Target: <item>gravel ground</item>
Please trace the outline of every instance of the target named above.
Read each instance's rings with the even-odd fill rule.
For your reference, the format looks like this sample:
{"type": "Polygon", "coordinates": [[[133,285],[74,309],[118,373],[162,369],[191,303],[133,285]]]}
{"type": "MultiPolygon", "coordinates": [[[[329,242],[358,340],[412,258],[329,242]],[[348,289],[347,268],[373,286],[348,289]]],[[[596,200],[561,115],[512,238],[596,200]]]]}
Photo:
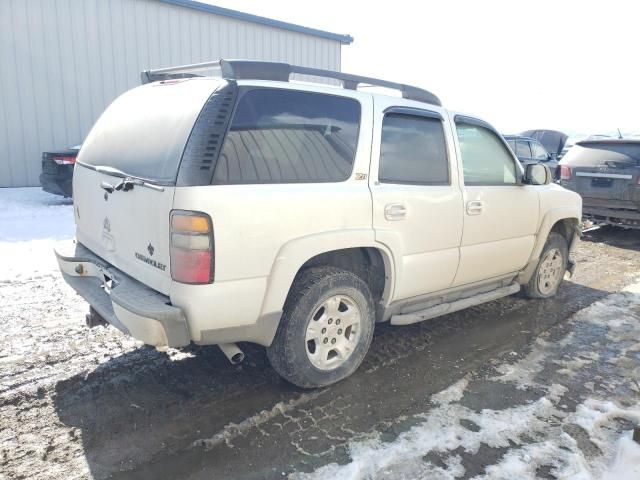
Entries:
{"type": "Polygon", "coordinates": [[[88,306],[67,287],[49,260],[51,246],[71,234],[55,220],[66,215],[71,205],[30,191],[23,195],[32,202],[33,212],[11,221],[0,217],[0,251],[7,260],[0,273],[0,398],[0,478],[283,478],[385,478],[467,478],[485,474],[492,478],[555,478],[576,462],[590,478],[600,478],[618,457],[635,453],[623,442],[639,419],[634,416],[640,402],[638,332],[633,326],[640,318],[634,292],[616,293],[639,280],[640,232],[605,229],[590,232],[574,254],[579,266],[575,277],[564,284],[557,298],[537,302],[514,296],[416,325],[404,327],[379,326],[366,361],[354,376],[337,385],[317,391],[302,391],[284,382],[269,368],[263,348],[246,345],[247,361],[232,367],[216,347],[201,347],[163,353],[143,346],[110,327],[86,328],[83,320],[88,306]],[[31,240],[25,232],[13,238],[5,232],[26,219],[52,219],[56,234],[31,240]],[[529,414],[530,429],[503,430],[499,441],[486,418],[519,418],[529,414]],[[587,421],[589,411],[608,415],[606,435],[587,421]],[[534,470],[509,470],[527,455],[534,470]],[[553,437],[562,439],[546,446],[557,455],[543,455],[542,444],[553,437]],[[460,434],[459,425],[478,433],[474,438],[460,434]],[[455,426],[433,418],[456,418],[455,426]],[[613,312],[609,323],[595,321],[613,312]]]}

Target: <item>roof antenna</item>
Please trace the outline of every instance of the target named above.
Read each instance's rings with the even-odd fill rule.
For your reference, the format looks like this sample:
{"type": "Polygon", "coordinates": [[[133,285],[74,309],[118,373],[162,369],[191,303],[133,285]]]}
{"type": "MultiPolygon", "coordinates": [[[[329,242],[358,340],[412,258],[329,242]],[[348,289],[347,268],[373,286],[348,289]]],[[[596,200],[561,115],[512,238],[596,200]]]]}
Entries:
{"type": "Polygon", "coordinates": [[[618,134],[618,139],[623,139],[623,136],[619,128],[617,128],[618,134]]]}

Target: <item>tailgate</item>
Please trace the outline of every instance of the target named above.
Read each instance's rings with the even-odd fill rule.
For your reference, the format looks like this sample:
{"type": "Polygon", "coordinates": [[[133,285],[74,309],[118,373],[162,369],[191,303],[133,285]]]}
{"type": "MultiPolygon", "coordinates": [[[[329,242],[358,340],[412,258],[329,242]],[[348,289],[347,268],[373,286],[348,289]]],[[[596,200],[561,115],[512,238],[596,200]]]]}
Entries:
{"type": "Polygon", "coordinates": [[[604,198],[614,200],[632,200],[632,190],[635,186],[638,180],[639,168],[635,167],[620,168],[602,167],[574,167],[573,172],[576,184],[576,191],[585,197],[596,198],[604,198]]]}
{"type": "Polygon", "coordinates": [[[100,186],[104,182],[113,186],[123,179],[102,173],[78,164],[75,169],[73,182],[76,229],[77,240],[103,259],[129,275],[161,293],[168,294],[171,281],[169,262],[169,217],[173,200],[174,187],[162,186],[162,191],[137,185],[128,191],[120,190],[109,194],[100,186]]]}
{"type": "Polygon", "coordinates": [[[224,82],[220,80],[201,78],[152,83],[132,89],[119,97],[105,110],[83,143],[74,172],[73,189],[78,241],[108,262],[135,279],[164,294],[168,294],[171,282],[169,243],[170,239],[169,224],[176,180],[184,148],[198,116],[210,96],[224,82]],[[122,186],[125,177],[130,180],[127,188],[112,189],[117,185],[122,186]],[[131,181],[140,182],[131,186],[131,181]]]}
{"type": "Polygon", "coordinates": [[[585,200],[589,198],[613,201],[633,202],[638,200],[640,190],[638,181],[640,174],[640,140],[615,139],[605,140],[587,140],[578,142],[573,146],[562,160],[561,165],[571,170],[565,173],[564,183],[583,196],[585,200]],[[570,178],[566,178],[568,173],[570,178]]]}

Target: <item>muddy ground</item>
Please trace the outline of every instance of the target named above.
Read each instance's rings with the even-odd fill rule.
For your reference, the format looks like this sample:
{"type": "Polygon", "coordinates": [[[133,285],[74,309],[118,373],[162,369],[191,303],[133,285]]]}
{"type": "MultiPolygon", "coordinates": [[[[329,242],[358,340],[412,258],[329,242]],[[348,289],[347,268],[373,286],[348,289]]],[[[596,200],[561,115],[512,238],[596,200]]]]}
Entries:
{"type": "MultiPolygon", "coordinates": [[[[344,382],[318,391],[303,391],[286,383],[270,369],[263,348],[246,345],[247,360],[240,366],[232,366],[215,346],[163,353],[140,345],[110,327],[87,330],[83,323],[86,306],[55,273],[36,278],[0,283],[0,478],[165,478],[279,478],[311,472],[331,463],[349,464],[354,456],[351,442],[375,434],[382,442],[392,442],[416,424],[416,417],[435,408],[431,396],[465,378],[468,382],[469,408],[498,408],[538,400],[541,390],[530,386],[523,389],[486,383],[497,366],[525,358],[540,339],[552,343],[572,332],[571,315],[636,281],[640,268],[640,233],[607,228],[588,233],[573,256],[579,264],[574,278],[565,282],[556,298],[537,302],[514,296],[410,327],[378,326],[370,352],[358,372],[344,382]]],[[[590,377],[620,377],[614,388],[596,380],[590,393],[624,400],[635,396],[638,370],[633,361],[612,372],[596,361],[578,380],[565,379],[564,388],[578,393],[590,377]]],[[[508,450],[484,445],[473,453],[457,452],[464,479],[488,472],[485,467],[500,461],[508,450]]],[[[431,452],[422,460],[432,465],[447,464],[447,456],[431,452]]],[[[553,468],[542,465],[535,475],[553,479],[553,468]]],[[[565,395],[562,404],[571,406],[571,395],[565,395]]]]}

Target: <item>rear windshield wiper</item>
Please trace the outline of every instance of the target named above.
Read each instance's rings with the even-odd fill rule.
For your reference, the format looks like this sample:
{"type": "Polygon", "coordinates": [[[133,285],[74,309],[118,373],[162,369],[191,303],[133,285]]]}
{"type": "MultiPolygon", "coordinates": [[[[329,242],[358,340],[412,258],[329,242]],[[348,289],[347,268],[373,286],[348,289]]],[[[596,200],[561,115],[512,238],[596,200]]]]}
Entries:
{"type": "Polygon", "coordinates": [[[147,182],[140,179],[129,177],[124,177],[121,181],[114,185],[111,184],[105,181],[101,182],[100,187],[109,193],[113,193],[115,191],[121,191],[126,192],[133,189],[135,185],[147,188],[158,191],[164,191],[164,187],[157,185],[152,184],[147,182]]]}
{"type": "Polygon", "coordinates": [[[98,172],[112,176],[118,177],[123,179],[118,183],[113,185],[105,181],[101,182],[101,188],[110,193],[117,191],[122,191],[126,192],[133,189],[134,186],[140,186],[158,191],[164,191],[164,187],[162,186],[151,183],[139,178],[132,177],[118,169],[106,166],[94,166],[93,169],[98,172]]]}

